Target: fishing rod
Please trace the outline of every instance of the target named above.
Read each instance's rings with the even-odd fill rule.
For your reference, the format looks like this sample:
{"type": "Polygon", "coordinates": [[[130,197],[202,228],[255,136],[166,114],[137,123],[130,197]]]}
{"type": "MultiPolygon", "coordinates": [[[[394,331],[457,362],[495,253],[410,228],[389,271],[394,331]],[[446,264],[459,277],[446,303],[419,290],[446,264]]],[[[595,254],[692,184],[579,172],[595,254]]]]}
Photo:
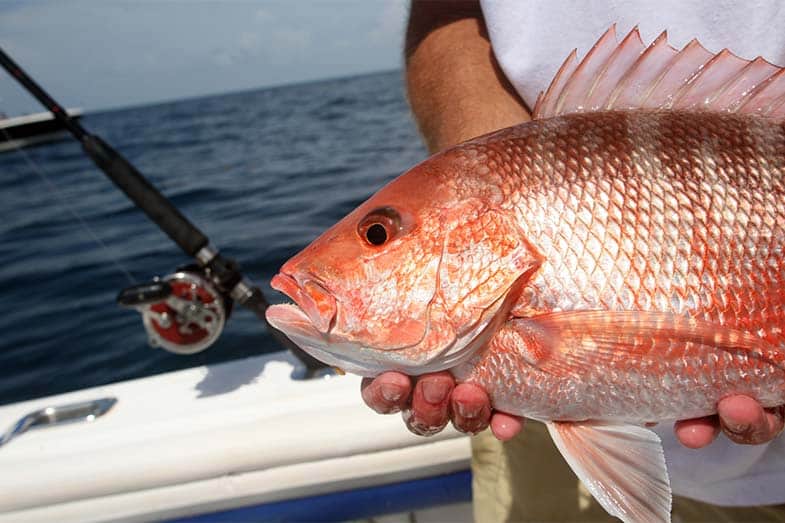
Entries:
{"type": "Polygon", "coordinates": [[[308,376],[323,367],[322,363],[304,352],[281,333],[268,324],[264,313],[269,305],[260,289],[243,276],[238,265],[233,259],[225,257],[211,244],[205,234],[192,223],[125,158],[97,135],[90,133],[44,90],[0,48],[0,65],[49,111],[60,124],[81,144],[84,151],[114,184],[190,257],[194,258],[196,263],[179,268],[174,273],[147,283],[132,286],[120,292],[117,299],[118,304],[140,311],[151,344],[179,354],[194,354],[207,348],[219,337],[235,301],[251,311],[266,324],[269,330],[280,344],[295,354],[305,366],[308,376]]]}

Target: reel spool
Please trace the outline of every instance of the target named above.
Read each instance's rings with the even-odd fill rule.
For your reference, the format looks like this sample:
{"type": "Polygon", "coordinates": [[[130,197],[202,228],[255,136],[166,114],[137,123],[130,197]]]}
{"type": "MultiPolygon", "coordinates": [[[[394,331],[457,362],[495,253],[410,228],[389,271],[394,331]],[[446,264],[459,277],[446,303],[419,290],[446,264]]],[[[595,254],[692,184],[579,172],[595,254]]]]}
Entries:
{"type": "Polygon", "coordinates": [[[171,352],[185,355],[197,353],[207,348],[220,336],[226,321],[229,311],[223,297],[212,283],[200,273],[187,269],[181,269],[174,273],[147,283],[131,287],[122,291],[116,300],[122,305],[133,308],[142,314],[143,323],[148,335],[148,342],[153,347],[160,347],[171,352]]]}

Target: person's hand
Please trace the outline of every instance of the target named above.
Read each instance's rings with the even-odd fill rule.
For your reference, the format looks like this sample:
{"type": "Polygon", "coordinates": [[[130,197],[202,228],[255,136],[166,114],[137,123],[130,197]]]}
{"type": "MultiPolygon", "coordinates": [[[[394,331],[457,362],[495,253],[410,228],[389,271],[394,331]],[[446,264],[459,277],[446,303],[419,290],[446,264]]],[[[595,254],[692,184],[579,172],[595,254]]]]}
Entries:
{"type": "MultiPolygon", "coordinates": [[[[440,432],[450,420],[459,431],[475,434],[489,427],[499,440],[506,441],[518,434],[523,428],[523,418],[492,410],[488,396],[482,388],[471,384],[455,384],[453,377],[447,372],[421,375],[412,389],[412,380],[406,375],[395,372],[387,372],[373,379],[367,378],[362,381],[362,396],[367,405],[377,412],[385,414],[403,412],[405,423],[412,432],[422,435],[430,435],[440,432]]],[[[709,445],[717,436],[721,430],[733,441],[740,444],[761,444],[771,441],[782,431],[785,424],[785,406],[764,410],[757,401],[742,395],[724,397],[718,404],[718,415],[678,421],[674,427],[677,438],[686,447],[696,449],[709,445]]]]}
{"type": "Polygon", "coordinates": [[[677,438],[686,447],[696,449],[706,446],[711,443],[722,430],[730,440],[740,444],[761,444],[771,441],[782,431],[785,424],[785,406],[765,410],[757,401],[747,396],[741,395],[733,395],[722,399],[718,405],[718,415],[695,419],[678,421],[674,428],[677,438]]]}
{"type": "Polygon", "coordinates": [[[423,375],[417,378],[412,387],[412,378],[397,372],[387,372],[373,379],[367,378],[363,380],[361,388],[362,396],[367,405],[377,412],[387,414],[401,411],[408,430],[420,435],[430,435],[439,433],[451,420],[458,431],[475,434],[489,427],[497,438],[503,441],[509,440],[520,432],[523,426],[523,418],[491,410],[490,398],[482,388],[472,384],[457,384],[449,371],[423,375]]]}

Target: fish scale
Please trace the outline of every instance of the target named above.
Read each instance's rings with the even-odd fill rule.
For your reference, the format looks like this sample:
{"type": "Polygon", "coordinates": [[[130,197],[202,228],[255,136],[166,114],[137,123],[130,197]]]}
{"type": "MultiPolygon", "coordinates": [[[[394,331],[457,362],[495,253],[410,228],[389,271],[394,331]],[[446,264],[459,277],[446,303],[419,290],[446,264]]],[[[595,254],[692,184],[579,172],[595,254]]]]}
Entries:
{"type": "MultiPolygon", "coordinates": [[[[524,197],[511,198],[522,227],[545,259],[519,308],[538,311],[595,309],[618,310],[652,310],[682,314],[757,333],[779,348],[785,343],[781,326],[785,321],[785,293],[781,292],[785,269],[781,256],[785,230],[771,227],[756,232],[737,226],[739,221],[775,224],[785,224],[785,211],[782,162],[771,162],[765,170],[745,156],[773,148],[785,159],[785,135],[780,124],[715,113],[656,113],[644,112],[598,113],[563,116],[573,125],[542,123],[558,136],[554,137],[534,124],[493,138],[490,145],[476,144],[478,158],[498,158],[495,163],[510,162],[510,150],[531,157],[549,158],[572,151],[592,151],[592,161],[564,161],[575,169],[565,173],[535,162],[530,169],[501,169],[502,176],[514,177],[516,186],[526,188],[524,197]],[[639,151],[647,146],[635,142],[636,135],[657,142],[656,150],[678,151],[633,164],[641,155],[626,154],[616,162],[609,157],[622,151],[619,142],[639,151]],[[756,184],[769,190],[772,197],[762,198],[746,187],[750,166],[758,167],[756,184]],[[646,253],[637,264],[626,261],[637,253],[619,251],[619,233],[633,236],[627,247],[646,253]],[[718,145],[701,149],[685,138],[670,139],[684,133],[718,145]],[[636,189],[607,194],[620,177],[636,189]],[[716,165],[716,172],[701,171],[698,184],[684,183],[706,165],[716,165]],[[621,211],[597,213],[596,205],[612,201],[621,211]],[[736,201],[734,213],[717,212],[730,198],[736,201]],[[635,177],[606,165],[626,164],[635,177]],[[724,136],[755,136],[755,140],[733,140],[724,136]],[[716,155],[708,162],[690,155],[716,155]],[[739,208],[752,214],[739,218],[739,208]],[[635,220],[642,212],[645,219],[635,220]]],[[[638,392],[639,382],[628,379],[637,361],[622,369],[616,382],[586,374],[568,387],[509,353],[505,361],[492,358],[493,351],[514,352],[498,336],[482,355],[470,361],[471,373],[457,376],[484,386],[499,409],[542,419],[572,419],[570,413],[578,410],[577,419],[628,419],[641,422],[653,419],[701,416],[711,413],[726,390],[746,391],[773,406],[783,402],[780,386],[776,394],[763,394],[784,377],[776,365],[765,366],[752,386],[737,374],[751,363],[741,355],[691,382],[679,382],[676,389],[660,386],[658,398],[631,417],[635,401],[611,401],[593,394],[586,383],[601,383],[615,391],[638,392]],[[508,387],[512,375],[522,380],[520,387],[508,387]],[[713,393],[700,386],[707,381],[716,385],[713,393]]],[[[653,376],[680,376],[684,368],[698,368],[706,355],[687,357],[690,345],[678,345],[651,354],[649,370],[653,376]],[[662,359],[663,354],[686,352],[684,357],[662,359]],[[678,369],[665,365],[670,360],[678,369]]]]}
{"type": "Polygon", "coordinates": [[[620,421],[641,424],[655,420],[700,417],[713,413],[719,400],[730,390],[756,397],[763,403],[772,406],[781,404],[785,396],[785,371],[781,365],[748,357],[744,352],[728,353],[722,359],[707,355],[709,348],[692,344],[674,343],[653,345],[646,357],[632,361],[620,360],[614,365],[594,365],[587,360],[580,374],[546,372],[526,361],[523,349],[511,340],[516,334],[502,331],[488,347],[454,372],[460,380],[481,385],[491,396],[495,407],[506,412],[515,412],[533,419],[571,421],[587,420],[620,421]]]}
{"type": "Polygon", "coordinates": [[[715,320],[724,325],[766,330],[768,340],[781,346],[785,340],[783,333],[770,332],[785,322],[785,293],[778,291],[785,276],[785,265],[781,255],[785,238],[785,187],[782,181],[784,163],[772,161],[766,170],[744,158],[751,153],[759,155],[779,140],[776,154],[785,160],[785,135],[781,125],[738,116],[713,113],[656,113],[642,112],[593,113],[564,116],[572,125],[535,122],[475,145],[476,161],[512,165],[510,169],[499,169],[487,183],[519,187],[516,195],[509,191],[508,203],[534,247],[541,253],[545,261],[531,284],[537,291],[527,296],[527,308],[544,311],[601,308],[611,310],[639,309],[667,311],[715,320]],[[670,143],[674,128],[718,143],[716,172],[701,172],[699,183],[686,183],[705,162],[691,158],[699,149],[683,138],[670,143]],[[645,146],[634,143],[637,135],[658,141],[657,149],[678,151],[679,162],[665,156],[634,164],[642,155],[625,154],[617,161],[610,159],[623,150],[617,144],[625,142],[639,150],[645,146]],[[601,166],[596,171],[573,161],[574,171],[557,171],[546,159],[582,149],[593,150],[591,165],[601,166]],[[721,136],[747,132],[752,126],[761,138],[754,145],[723,140],[721,136]],[[768,191],[765,197],[746,187],[750,165],[758,166],[757,184],[768,191]],[[510,149],[523,156],[543,158],[526,169],[511,161],[510,149]],[[736,201],[734,214],[719,211],[730,198],[736,201]],[[740,223],[761,223],[761,230],[751,231],[740,223]],[[616,207],[618,212],[596,212],[599,205],[616,207]],[[717,286],[725,290],[719,296],[707,297],[717,286]],[[620,162],[628,166],[623,172],[611,167],[620,162]],[[619,191],[618,179],[623,179],[627,190],[619,191]],[[605,150],[596,144],[614,143],[605,150]],[[719,130],[707,137],[707,128],[719,130]]]}

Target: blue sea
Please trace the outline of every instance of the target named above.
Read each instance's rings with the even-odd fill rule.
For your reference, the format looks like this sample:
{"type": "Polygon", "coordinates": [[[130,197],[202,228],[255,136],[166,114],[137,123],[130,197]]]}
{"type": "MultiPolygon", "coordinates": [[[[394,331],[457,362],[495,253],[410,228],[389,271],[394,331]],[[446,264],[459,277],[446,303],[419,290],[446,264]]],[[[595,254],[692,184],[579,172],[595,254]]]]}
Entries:
{"type": "MultiPolygon", "coordinates": [[[[250,91],[84,115],[81,123],[121,152],[228,256],[238,260],[246,277],[259,284],[271,303],[284,300],[267,285],[271,277],[286,260],[391,179],[427,156],[409,114],[399,71],[363,76],[250,91]]],[[[69,140],[0,154],[0,400],[0,404],[280,350],[262,322],[241,307],[236,307],[220,339],[208,351],[183,357],[149,347],[139,314],[115,305],[117,292],[134,282],[142,283],[191,261],[88,160],[77,141],[69,140]]]]}

